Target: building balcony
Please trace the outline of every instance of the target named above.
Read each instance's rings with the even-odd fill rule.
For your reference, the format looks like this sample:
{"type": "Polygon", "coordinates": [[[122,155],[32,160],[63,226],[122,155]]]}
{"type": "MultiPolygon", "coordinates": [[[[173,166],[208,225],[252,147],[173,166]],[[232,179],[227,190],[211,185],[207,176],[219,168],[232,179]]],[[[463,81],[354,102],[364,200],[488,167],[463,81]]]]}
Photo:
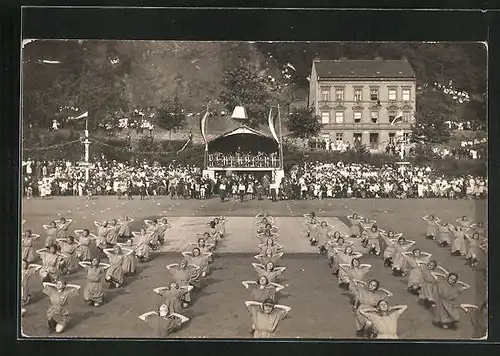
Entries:
{"type": "Polygon", "coordinates": [[[392,131],[403,130],[411,130],[411,123],[404,123],[395,125],[391,125],[388,123],[330,123],[328,124],[323,124],[321,129],[328,130],[360,130],[364,131],[371,130],[388,130],[392,131]]]}

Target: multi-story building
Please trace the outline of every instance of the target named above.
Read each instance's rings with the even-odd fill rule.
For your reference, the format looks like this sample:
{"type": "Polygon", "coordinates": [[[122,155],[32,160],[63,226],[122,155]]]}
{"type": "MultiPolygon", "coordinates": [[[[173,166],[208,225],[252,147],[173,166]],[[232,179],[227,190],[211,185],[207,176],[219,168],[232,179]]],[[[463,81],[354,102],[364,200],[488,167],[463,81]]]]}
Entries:
{"type": "Polygon", "coordinates": [[[323,60],[317,59],[313,60],[310,82],[309,104],[320,118],[322,124],[321,137],[335,143],[336,147],[348,145],[352,147],[356,140],[373,150],[382,150],[391,142],[399,141],[402,134],[407,139],[411,131],[411,125],[414,120],[416,105],[416,82],[415,73],[406,58],[399,60],[386,60],[379,57],[373,60],[350,60],[343,58],[336,60],[323,60]]]}

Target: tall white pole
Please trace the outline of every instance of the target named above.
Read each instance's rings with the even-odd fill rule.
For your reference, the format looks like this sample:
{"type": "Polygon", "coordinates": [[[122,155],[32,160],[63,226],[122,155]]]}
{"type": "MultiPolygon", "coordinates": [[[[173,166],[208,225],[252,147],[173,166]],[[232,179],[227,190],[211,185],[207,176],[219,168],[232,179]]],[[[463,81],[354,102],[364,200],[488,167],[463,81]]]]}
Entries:
{"type": "Polygon", "coordinates": [[[400,158],[402,162],[404,159],[404,154],[405,154],[404,150],[405,146],[404,141],[404,132],[402,128],[401,133],[401,141],[400,154],[400,158]]]}
{"type": "Polygon", "coordinates": [[[278,115],[279,133],[279,161],[280,159],[279,165],[280,169],[284,169],[283,164],[283,154],[282,135],[282,131],[281,124],[282,126],[281,118],[280,107],[279,102],[277,106],[278,110],[278,115]]]}
{"type": "Polygon", "coordinates": [[[89,163],[90,165],[89,149],[90,143],[89,138],[88,123],[88,119],[86,119],[85,135],[85,139],[84,143],[85,147],[85,160],[86,164],[85,173],[85,181],[88,182],[89,180],[89,163]]]}

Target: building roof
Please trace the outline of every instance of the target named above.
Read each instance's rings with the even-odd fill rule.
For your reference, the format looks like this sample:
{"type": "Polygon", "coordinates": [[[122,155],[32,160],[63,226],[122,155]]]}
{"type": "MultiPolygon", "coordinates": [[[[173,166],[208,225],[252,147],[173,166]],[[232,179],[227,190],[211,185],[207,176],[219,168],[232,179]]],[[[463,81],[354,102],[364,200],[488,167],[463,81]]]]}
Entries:
{"type": "Polygon", "coordinates": [[[314,61],[314,66],[318,77],[320,78],[415,78],[415,73],[407,60],[353,60],[342,59],[338,60],[324,60],[314,61]]]}

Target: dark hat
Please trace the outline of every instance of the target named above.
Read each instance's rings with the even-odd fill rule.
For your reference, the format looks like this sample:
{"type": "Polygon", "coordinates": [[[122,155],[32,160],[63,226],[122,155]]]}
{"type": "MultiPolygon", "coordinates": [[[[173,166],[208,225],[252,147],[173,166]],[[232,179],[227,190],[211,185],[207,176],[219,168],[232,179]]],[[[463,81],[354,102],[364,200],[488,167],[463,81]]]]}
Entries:
{"type": "Polygon", "coordinates": [[[263,301],[262,305],[264,306],[268,305],[269,306],[274,306],[275,304],[273,300],[274,299],[268,298],[267,298],[263,301]]]}

